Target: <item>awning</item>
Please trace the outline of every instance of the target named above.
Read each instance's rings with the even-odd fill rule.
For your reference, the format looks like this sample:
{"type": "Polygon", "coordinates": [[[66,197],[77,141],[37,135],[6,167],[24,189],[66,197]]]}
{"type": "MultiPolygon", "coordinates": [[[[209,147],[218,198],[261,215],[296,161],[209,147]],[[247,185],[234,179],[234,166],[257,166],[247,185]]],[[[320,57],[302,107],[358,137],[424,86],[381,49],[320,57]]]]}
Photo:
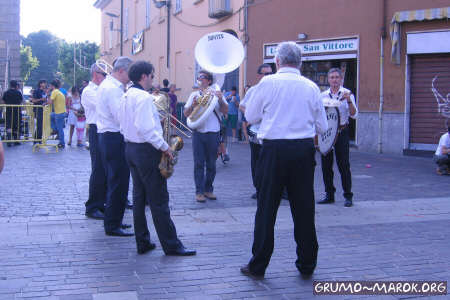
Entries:
{"type": "Polygon", "coordinates": [[[400,35],[401,37],[400,28],[400,23],[407,22],[420,21],[429,20],[448,19],[450,15],[450,7],[445,7],[443,8],[434,8],[422,10],[418,10],[404,11],[396,12],[393,17],[390,26],[390,34],[392,43],[391,60],[396,64],[400,64],[400,35]]]}

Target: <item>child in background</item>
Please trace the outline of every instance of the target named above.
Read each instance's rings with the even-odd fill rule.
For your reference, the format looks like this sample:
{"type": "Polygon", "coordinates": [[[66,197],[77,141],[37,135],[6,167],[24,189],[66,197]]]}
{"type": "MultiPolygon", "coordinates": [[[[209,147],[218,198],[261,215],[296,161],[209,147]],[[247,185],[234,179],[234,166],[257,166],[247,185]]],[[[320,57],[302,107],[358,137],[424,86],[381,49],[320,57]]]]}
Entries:
{"type": "Polygon", "coordinates": [[[73,132],[74,134],[74,130],[77,125],[77,112],[81,107],[81,103],[80,94],[78,88],[75,86],[71,88],[71,92],[69,96],[67,98],[67,103],[66,105],[68,109],[68,125],[70,126],[69,133],[69,140],[67,144],[71,147],[73,132]]]}
{"type": "Polygon", "coordinates": [[[80,104],[80,108],[76,111],[77,121],[76,125],[77,139],[77,146],[79,147],[83,147],[84,145],[83,140],[85,127],[86,125],[86,119],[84,109],[80,104]]]}

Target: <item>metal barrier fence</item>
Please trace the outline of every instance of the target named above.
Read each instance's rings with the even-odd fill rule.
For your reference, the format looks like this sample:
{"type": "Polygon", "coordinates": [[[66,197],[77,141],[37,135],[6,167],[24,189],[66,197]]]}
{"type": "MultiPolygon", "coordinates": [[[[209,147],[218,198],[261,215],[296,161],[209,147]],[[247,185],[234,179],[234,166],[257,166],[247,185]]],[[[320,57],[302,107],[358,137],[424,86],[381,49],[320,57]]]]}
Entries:
{"type": "Polygon", "coordinates": [[[48,147],[55,147],[55,151],[59,151],[56,144],[47,144],[47,141],[50,139],[52,132],[50,121],[51,106],[47,105],[46,106],[38,105],[31,105],[27,104],[23,105],[18,105],[0,104],[0,132],[1,140],[6,143],[7,146],[28,142],[33,142],[33,152],[41,148],[45,148],[48,152],[48,147]]]}

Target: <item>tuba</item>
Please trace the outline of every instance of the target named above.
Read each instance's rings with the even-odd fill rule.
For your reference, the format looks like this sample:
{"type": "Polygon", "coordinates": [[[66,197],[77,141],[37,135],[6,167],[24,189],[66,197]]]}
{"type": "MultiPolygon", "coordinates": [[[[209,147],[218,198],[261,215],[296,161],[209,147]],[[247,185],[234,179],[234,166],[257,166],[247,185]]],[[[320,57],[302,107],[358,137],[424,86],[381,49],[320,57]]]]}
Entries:
{"type": "Polygon", "coordinates": [[[198,104],[187,118],[187,123],[190,128],[195,129],[201,126],[213,112],[218,101],[215,91],[219,91],[225,79],[225,74],[233,71],[239,67],[244,58],[244,49],[241,41],[231,34],[224,32],[213,32],[202,37],[197,43],[195,47],[195,58],[200,67],[205,70],[214,74],[215,79],[213,85],[205,91],[197,100],[198,104]]]}

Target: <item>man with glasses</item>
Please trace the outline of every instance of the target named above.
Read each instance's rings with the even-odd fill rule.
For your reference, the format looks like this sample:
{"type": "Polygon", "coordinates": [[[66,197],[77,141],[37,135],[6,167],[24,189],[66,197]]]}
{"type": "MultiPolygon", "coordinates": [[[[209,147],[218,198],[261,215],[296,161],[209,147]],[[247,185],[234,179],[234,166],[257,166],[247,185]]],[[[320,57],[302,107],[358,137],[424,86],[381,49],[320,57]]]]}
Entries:
{"type": "Polygon", "coordinates": [[[106,174],[107,183],[106,202],[104,216],[104,228],[106,235],[115,236],[131,236],[134,234],[124,230],[132,226],[122,223],[126,205],[129,186],[130,173],[129,168],[125,159],[125,144],[124,139],[120,131],[120,125],[118,117],[119,108],[126,86],[129,82],[128,69],[132,62],[130,58],[123,56],[118,58],[114,61],[112,73],[100,84],[97,93],[98,101],[96,105],[97,118],[96,122],[97,126],[99,147],[106,174]]]}
{"type": "Polygon", "coordinates": [[[104,209],[106,198],[106,178],[104,166],[101,159],[98,142],[97,126],[96,123],[97,118],[96,105],[98,101],[97,92],[98,87],[105,78],[107,74],[105,73],[94,63],[91,67],[90,71],[92,80],[88,84],[83,90],[81,97],[81,103],[84,108],[86,117],[86,122],[89,127],[89,148],[91,160],[91,173],[89,183],[89,194],[87,202],[85,204],[86,209],[85,214],[87,217],[95,219],[104,219],[104,209]]]}
{"type": "MultiPolygon", "coordinates": [[[[213,91],[219,100],[211,114],[206,119],[204,123],[194,130],[193,139],[194,173],[194,177],[196,188],[196,200],[199,202],[205,202],[207,198],[214,201],[218,198],[213,193],[213,184],[216,173],[216,166],[217,152],[219,144],[220,120],[219,113],[227,114],[228,110],[228,105],[220,91],[213,91]]],[[[184,114],[187,118],[198,104],[197,99],[207,92],[213,82],[213,75],[207,71],[201,70],[197,79],[199,84],[199,91],[192,92],[187,102],[184,107],[184,114]]]]}

